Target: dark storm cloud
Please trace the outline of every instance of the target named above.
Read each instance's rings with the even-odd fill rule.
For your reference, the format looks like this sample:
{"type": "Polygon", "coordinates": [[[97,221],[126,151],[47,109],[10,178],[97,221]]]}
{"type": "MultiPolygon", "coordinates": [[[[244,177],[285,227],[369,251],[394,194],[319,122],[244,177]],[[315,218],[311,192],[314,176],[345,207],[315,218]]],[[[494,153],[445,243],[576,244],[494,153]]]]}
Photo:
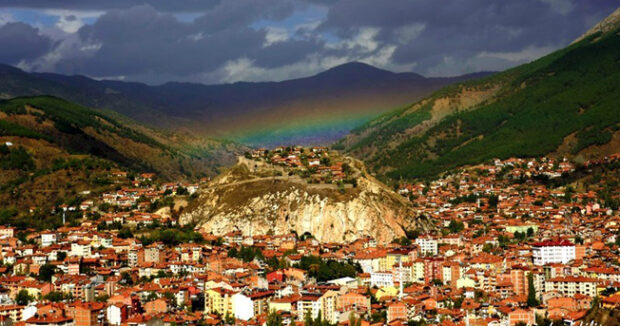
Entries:
{"type": "Polygon", "coordinates": [[[150,0],[0,0],[0,7],[25,7],[35,9],[63,9],[63,24],[77,23],[78,32],[65,37],[49,28],[47,35],[55,35],[54,43],[39,30],[23,23],[1,26],[0,46],[9,45],[13,50],[0,52],[0,61],[7,63],[26,62],[25,69],[85,74],[96,77],[124,76],[130,79],[152,82],[168,79],[180,80],[229,81],[236,78],[290,78],[315,73],[345,61],[361,60],[388,69],[403,71],[411,69],[427,75],[452,75],[481,70],[500,70],[538,57],[567,44],[617,7],[617,0],[530,0],[508,1],[486,0],[388,0],[192,0],[188,1],[150,0]],[[79,14],[79,10],[94,10],[102,13],[87,21],[79,14]],[[311,7],[318,10],[312,11],[317,17],[295,16],[311,7]],[[253,70],[251,74],[244,74],[242,70],[253,70]],[[51,50],[53,55],[43,56],[51,50]]]}
{"type": "Polygon", "coordinates": [[[235,0],[233,1],[224,1],[213,9],[195,20],[195,24],[204,29],[214,32],[235,26],[246,26],[259,19],[264,19],[277,21],[285,18],[292,14],[295,8],[294,2],[290,0],[235,0]]]}
{"type": "Polygon", "coordinates": [[[27,24],[17,22],[13,23],[8,23],[0,27],[0,63],[16,64],[23,60],[27,60],[36,58],[44,54],[50,50],[52,46],[52,41],[47,37],[39,34],[39,30],[27,24]]]}
{"type": "Polygon", "coordinates": [[[302,59],[310,53],[315,52],[323,47],[323,44],[314,40],[289,40],[291,41],[279,42],[258,50],[255,54],[251,56],[255,61],[256,65],[267,68],[275,68],[295,63],[302,59]]]}
{"type": "Polygon", "coordinates": [[[172,11],[177,12],[203,10],[210,9],[221,2],[222,0],[125,0],[0,0],[0,7],[28,8],[41,9],[60,9],[83,10],[100,10],[125,9],[141,5],[148,5],[160,11],[172,11]]]}
{"type": "MultiPolygon", "coordinates": [[[[270,49],[263,50],[266,30],[249,28],[249,24],[259,19],[282,19],[291,14],[293,10],[292,2],[273,0],[258,1],[250,0],[233,2],[224,2],[192,22],[180,22],[172,14],[162,13],[149,6],[139,6],[124,10],[112,10],[100,17],[94,24],[82,27],[78,32],[82,41],[86,44],[100,48],[93,56],[84,61],[78,61],[79,67],[70,67],[70,71],[99,76],[131,75],[138,74],[157,73],[181,76],[198,72],[207,72],[215,70],[227,61],[255,54],[266,56],[270,49]]],[[[294,60],[299,60],[299,49],[291,46],[288,50],[297,54],[288,57],[294,60]]],[[[260,60],[266,63],[272,62],[267,56],[260,60]]],[[[68,62],[63,62],[63,66],[67,66],[68,62]]]]}
{"type": "Polygon", "coordinates": [[[614,0],[581,1],[561,0],[530,0],[508,1],[482,0],[443,0],[439,6],[436,0],[409,1],[405,0],[391,0],[390,5],[372,0],[342,0],[331,6],[326,20],[320,27],[324,30],[331,30],[341,37],[351,37],[363,27],[371,26],[381,29],[376,40],[384,44],[399,44],[392,56],[394,64],[416,63],[417,70],[424,72],[449,57],[459,60],[470,59],[482,52],[514,52],[523,50],[528,47],[557,47],[568,43],[580,35],[595,21],[610,13],[619,4],[614,0]],[[417,26],[419,34],[403,42],[402,37],[415,32],[417,26]]]}

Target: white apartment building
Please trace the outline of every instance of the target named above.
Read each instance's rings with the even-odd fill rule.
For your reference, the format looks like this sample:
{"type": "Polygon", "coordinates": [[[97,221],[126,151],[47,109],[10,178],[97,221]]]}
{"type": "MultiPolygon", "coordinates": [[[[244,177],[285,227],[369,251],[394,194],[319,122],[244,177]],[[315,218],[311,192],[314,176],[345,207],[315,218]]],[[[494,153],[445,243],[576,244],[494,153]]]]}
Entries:
{"type": "Polygon", "coordinates": [[[550,279],[545,282],[545,292],[558,292],[566,296],[573,296],[577,294],[580,294],[592,297],[595,297],[597,293],[597,280],[592,278],[571,276],[567,276],[563,277],[558,277],[550,279]]]}
{"type": "Polygon", "coordinates": [[[298,318],[299,321],[303,321],[306,315],[309,314],[312,319],[318,318],[319,313],[321,309],[321,295],[304,294],[300,299],[297,304],[298,318]]]}
{"type": "Polygon", "coordinates": [[[565,264],[575,259],[576,255],[574,244],[568,241],[545,241],[532,244],[533,263],[536,265],[545,265],[551,263],[560,263],[565,264]]]}
{"type": "Polygon", "coordinates": [[[254,305],[251,298],[241,293],[235,293],[231,298],[232,302],[233,316],[238,319],[246,321],[251,319],[254,315],[254,305]]]}
{"type": "Polygon", "coordinates": [[[52,232],[43,232],[41,235],[41,246],[43,247],[47,247],[52,245],[56,243],[57,241],[57,237],[56,233],[52,232]]]}
{"type": "Polygon", "coordinates": [[[383,272],[374,272],[370,273],[371,279],[371,286],[376,286],[380,288],[384,287],[393,286],[394,284],[393,274],[392,271],[387,271],[383,272]]]}
{"type": "Polygon", "coordinates": [[[435,239],[429,236],[423,236],[416,239],[416,245],[418,245],[419,249],[421,255],[426,255],[428,254],[433,255],[437,255],[438,251],[438,241],[435,239]]]}
{"type": "Polygon", "coordinates": [[[87,257],[91,257],[91,247],[89,242],[85,241],[81,241],[76,243],[75,242],[71,244],[71,249],[70,256],[87,257]]]}

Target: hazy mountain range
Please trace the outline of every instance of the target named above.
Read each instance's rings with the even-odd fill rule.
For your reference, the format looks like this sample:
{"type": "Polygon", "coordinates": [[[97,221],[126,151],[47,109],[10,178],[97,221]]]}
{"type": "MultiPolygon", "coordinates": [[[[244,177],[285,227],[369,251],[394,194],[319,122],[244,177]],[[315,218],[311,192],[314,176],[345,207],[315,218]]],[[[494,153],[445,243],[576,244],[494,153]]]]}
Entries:
{"type": "Polygon", "coordinates": [[[10,66],[0,65],[0,98],[10,98],[19,96],[54,95],[93,108],[112,110],[148,125],[174,131],[188,131],[195,135],[230,139],[246,144],[258,146],[284,143],[325,144],[337,140],[351,130],[379,114],[410,103],[446,85],[487,75],[489,73],[479,73],[449,78],[427,78],[414,73],[394,73],[365,64],[354,62],[335,67],[311,77],[275,82],[239,82],[231,84],[211,85],[172,82],[156,86],[141,83],[91,79],[83,76],[69,76],[47,73],[29,73],[10,66]]]}

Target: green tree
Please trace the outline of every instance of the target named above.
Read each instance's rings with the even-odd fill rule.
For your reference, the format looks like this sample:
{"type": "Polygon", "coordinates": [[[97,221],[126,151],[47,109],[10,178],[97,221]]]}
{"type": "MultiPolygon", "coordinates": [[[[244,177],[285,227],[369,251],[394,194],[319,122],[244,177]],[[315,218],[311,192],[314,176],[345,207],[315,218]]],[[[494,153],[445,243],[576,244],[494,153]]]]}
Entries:
{"type": "Polygon", "coordinates": [[[67,253],[63,251],[59,251],[57,254],[57,260],[60,261],[64,261],[67,256],[67,253]]]}
{"type": "Polygon", "coordinates": [[[15,302],[19,305],[27,305],[30,301],[34,300],[33,299],[29,294],[27,290],[22,290],[17,294],[15,302]]]}
{"type": "Polygon", "coordinates": [[[282,316],[275,311],[273,311],[269,313],[268,318],[266,324],[266,326],[283,326],[283,323],[282,316]]]}
{"type": "Polygon", "coordinates": [[[362,318],[356,318],[354,314],[352,313],[350,313],[349,316],[349,326],[361,326],[362,322],[362,318]]]}
{"type": "Polygon", "coordinates": [[[528,277],[528,294],[527,303],[528,307],[535,307],[539,305],[539,302],[536,296],[536,290],[534,284],[533,274],[529,272],[528,277]]]}
{"type": "Polygon", "coordinates": [[[458,233],[464,230],[464,223],[456,220],[452,219],[449,224],[448,228],[450,231],[450,233],[458,233]]]}
{"type": "Polygon", "coordinates": [[[45,264],[39,269],[39,273],[38,278],[40,281],[47,282],[51,282],[51,279],[53,275],[54,275],[56,271],[56,267],[53,265],[49,264],[45,264]]]}
{"type": "Polygon", "coordinates": [[[107,301],[109,298],[110,297],[106,294],[102,294],[98,296],[95,299],[96,302],[107,302],[107,301]]]}
{"type": "Polygon", "coordinates": [[[120,238],[125,239],[133,237],[133,235],[132,231],[128,228],[123,228],[119,231],[118,236],[120,238]]]}
{"type": "Polygon", "coordinates": [[[534,232],[534,229],[531,227],[530,226],[527,230],[527,236],[528,238],[533,236],[534,232]]]}
{"type": "Polygon", "coordinates": [[[129,285],[133,285],[134,282],[132,276],[129,272],[126,271],[121,274],[121,281],[126,284],[129,285]]]}
{"type": "Polygon", "coordinates": [[[43,297],[46,301],[47,300],[54,302],[59,302],[65,299],[65,297],[63,293],[58,291],[51,291],[43,297]]]}
{"type": "Polygon", "coordinates": [[[235,324],[235,320],[234,316],[233,316],[227,312],[224,319],[225,323],[229,325],[233,325],[235,324]]]}
{"type": "Polygon", "coordinates": [[[499,199],[497,195],[491,195],[490,197],[489,195],[488,201],[489,207],[494,208],[496,208],[499,201],[499,199]]]}

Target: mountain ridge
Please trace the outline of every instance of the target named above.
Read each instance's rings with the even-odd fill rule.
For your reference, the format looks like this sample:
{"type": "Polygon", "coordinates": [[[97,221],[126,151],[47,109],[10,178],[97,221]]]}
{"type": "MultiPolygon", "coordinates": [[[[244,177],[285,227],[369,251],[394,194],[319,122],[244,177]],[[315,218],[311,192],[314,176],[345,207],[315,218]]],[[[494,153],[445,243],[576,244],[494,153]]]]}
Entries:
{"type": "Polygon", "coordinates": [[[486,72],[446,78],[427,78],[414,73],[395,73],[358,62],[353,62],[337,66],[312,76],[276,82],[239,82],[230,84],[210,85],[174,82],[153,86],[140,83],[109,80],[96,80],[80,75],[70,76],[48,73],[29,73],[10,67],[0,68],[0,96],[4,98],[34,95],[54,95],[90,107],[112,110],[154,127],[177,131],[181,130],[205,137],[227,138],[253,145],[267,145],[284,142],[301,142],[328,143],[337,139],[354,127],[380,113],[405,103],[410,103],[419,97],[450,83],[485,76],[486,72]],[[306,125],[298,126],[297,121],[306,121],[306,125]]]}

